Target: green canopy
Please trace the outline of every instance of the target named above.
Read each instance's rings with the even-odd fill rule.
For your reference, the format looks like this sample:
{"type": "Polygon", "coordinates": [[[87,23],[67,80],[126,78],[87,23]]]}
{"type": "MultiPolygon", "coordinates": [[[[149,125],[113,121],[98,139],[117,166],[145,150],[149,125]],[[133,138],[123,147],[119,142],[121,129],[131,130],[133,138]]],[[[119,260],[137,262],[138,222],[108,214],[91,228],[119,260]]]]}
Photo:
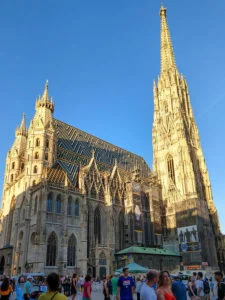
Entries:
{"type": "Polygon", "coordinates": [[[123,269],[124,268],[128,268],[130,273],[147,273],[148,269],[139,265],[134,262],[133,262],[129,264],[124,267],[119,269],[114,272],[119,273],[121,273],[123,269]]]}

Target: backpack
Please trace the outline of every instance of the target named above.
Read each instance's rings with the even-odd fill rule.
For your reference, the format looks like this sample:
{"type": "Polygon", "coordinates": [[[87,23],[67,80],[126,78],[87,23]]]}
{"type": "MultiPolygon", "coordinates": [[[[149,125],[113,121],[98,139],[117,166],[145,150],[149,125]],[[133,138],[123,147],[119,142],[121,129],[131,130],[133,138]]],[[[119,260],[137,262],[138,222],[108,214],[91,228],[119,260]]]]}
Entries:
{"type": "Polygon", "coordinates": [[[204,286],[203,290],[205,294],[209,294],[210,292],[210,288],[208,280],[204,280],[203,282],[203,286],[204,286]]]}

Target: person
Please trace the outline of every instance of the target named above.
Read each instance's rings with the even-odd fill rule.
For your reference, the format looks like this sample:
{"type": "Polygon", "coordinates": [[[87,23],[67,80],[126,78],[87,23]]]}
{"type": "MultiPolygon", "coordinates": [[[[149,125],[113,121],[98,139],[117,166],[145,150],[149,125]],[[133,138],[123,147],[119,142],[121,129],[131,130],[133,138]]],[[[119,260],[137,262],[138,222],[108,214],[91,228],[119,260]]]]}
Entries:
{"type": "Polygon", "coordinates": [[[210,280],[209,286],[210,284],[210,290],[213,297],[214,297],[214,283],[211,277],[210,279],[209,282],[210,280]]]}
{"type": "Polygon", "coordinates": [[[197,292],[197,296],[201,297],[199,298],[201,299],[205,299],[204,286],[203,278],[203,274],[202,272],[198,272],[196,283],[197,292]]]}
{"type": "Polygon", "coordinates": [[[12,288],[10,284],[9,285],[9,280],[6,276],[3,280],[2,284],[1,285],[0,291],[1,299],[4,300],[8,300],[12,291],[12,288]]]}
{"type": "Polygon", "coordinates": [[[67,300],[67,297],[59,292],[60,279],[58,274],[54,272],[48,275],[46,281],[48,289],[48,291],[47,292],[40,295],[38,299],[39,300],[67,300]]]}
{"type": "Polygon", "coordinates": [[[117,300],[118,296],[117,298],[118,294],[117,286],[118,284],[118,275],[115,273],[111,280],[112,286],[112,300],[117,300]]]}
{"type": "Polygon", "coordinates": [[[118,284],[118,292],[120,299],[121,300],[131,300],[133,299],[134,289],[134,282],[132,277],[127,275],[129,274],[129,268],[123,268],[123,275],[119,277],[118,284]]]}
{"type": "Polygon", "coordinates": [[[72,300],[74,300],[76,296],[77,292],[76,288],[77,282],[77,275],[74,273],[72,277],[71,284],[71,290],[72,300]]]}
{"type": "Polygon", "coordinates": [[[159,275],[159,279],[157,293],[157,300],[176,300],[176,299],[171,289],[171,282],[170,275],[168,271],[161,271],[159,275]]]}
{"type": "Polygon", "coordinates": [[[210,300],[210,287],[209,282],[207,277],[205,275],[205,279],[203,281],[204,290],[205,298],[204,296],[205,300],[210,300]]]}
{"type": "Polygon", "coordinates": [[[24,300],[28,300],[30,298],[31,290],[31,286],[32,278],[33,277],[29,276],[25,279],[25,283],[23,289],[24,300]]]}
{"type": "Polygon", "coordinates": [[[189,276],[188,281],[188,296],[192,299],[190,300],[195,300],[197,296],[197,290],[195,282],[194,276],[189,276]]]}
{"type": "Polygon", "coordinates": [[[86,275],[85,280],[83,287],[83,300],[89,300],[91,299],[91,295],[92,291],[91,285],[90,281],[91,283],[91,277],[90,275],[86,275]]]}
{"type": "Polygon", "coordinates": [[[140,295],[140,299],[143,300],[156,300],[157,298],[156,293],[154,287],[153,289],[154,284],[156,284],[158,280],[158,273],[156,270],[152,269],[146,274],[147,278],[147,281],[143,283],[142,287],[141,285],[140,295]]]}
{"type": "Polygon", "coordinates": [[[218,271],[214,273],[215,279],[217,282],[217,287],[216,285],[217,290],[218,300],[222,300],[225,299],[225,282],[223,280],[223,273],[219,271],[218,271]]]}
{"type": "Polygon", "coordinates": [[[103,283],[103,288],[104,300],[108,300],[110,299],[110,295],[108,285],[109,279],[110,281],[110,277],[108,274],[105,278],[104,276],[103,283]]]}
{"type": "Polygon", "coordinates": [[[184,284],[179,276],[180,275],[178,275],[174,277],[174,280],[172,284],[172,290],[174,295],[176,299],[183,300],[187,300],[186,286],[184,284]]]}
{"type": "Polygon", "coordinates": [[[139,276],[138,275],[136,282],[136,288],[137,300],[140,300],[140,294],[142,283],[139,276]]]}
{"type": "Polygon", "coordinates": [[[79,279],[81,286],[81,290],[83,293],[83,289],[85,280],[82,274],[79,279]]]}
{"type": "Polygon", "coordinates": [[[193,272],[193,277],[195,282],[197,279],[197,273],[195,272],[193,272]]]}

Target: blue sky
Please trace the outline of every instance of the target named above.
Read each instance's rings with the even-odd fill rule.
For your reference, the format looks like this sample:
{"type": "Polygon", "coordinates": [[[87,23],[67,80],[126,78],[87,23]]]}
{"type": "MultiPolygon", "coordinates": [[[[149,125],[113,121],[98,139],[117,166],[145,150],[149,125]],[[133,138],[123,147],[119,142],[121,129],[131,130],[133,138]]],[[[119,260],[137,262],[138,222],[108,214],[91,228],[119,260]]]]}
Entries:
{"type": "MultiPolygon", "coordinates": [[[[22,113],[26,112],[28,124],[34,113],[36,97],[43,92],[45,80],[49,79],[49,91],[55,102],[55,117],[126,149],[143,156],[150,166],[152,166],[152,154],[151,133],[153,117],[153,102],[152,87],[153,79],[157,79],[160,67],[159,46],[160,29],[159,10],[162,1],[137,0],[84,0],[80,1],[68,0],[22,1],[5,1],[1,3],[0,16],[0,80],[1,122],[0,183],[2,187],[6,154],[13,142],[15,129],[21,120],[22,113]]],[[[225,55],[225,41],[224,37],[225,19],[225,1],[217,0],[217,6],[208,0],[203,1],[169,0],[163,2],[168,10],[168,20],[178,68],[185,76],[188,83],[191,100],[212,185],[215,204],[218,209],[223,232],[225,232],[224,206],[225,169],[224,140],[225,122],[224,116],[225,106],[225,55]]]]}

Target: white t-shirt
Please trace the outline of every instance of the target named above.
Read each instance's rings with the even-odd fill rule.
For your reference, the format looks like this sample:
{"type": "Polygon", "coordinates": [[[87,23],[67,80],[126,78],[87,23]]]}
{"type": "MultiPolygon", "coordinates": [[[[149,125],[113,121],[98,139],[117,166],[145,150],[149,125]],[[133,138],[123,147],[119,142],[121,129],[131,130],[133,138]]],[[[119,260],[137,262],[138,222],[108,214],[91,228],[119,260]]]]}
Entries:
{"type": "Polygon", "coordinates": [[[195,283],[196,281],[196,286],[197,290],[200,288],[202,288],[200,294],[200,296],[204,296],[204,287],[203,280],[196,280],[195,283]]]}
{"type": "Polygon", "coordinates": [[[141,288],[140,297],[141,300],[156,300],[157,298],[155,290],[149,286],[145,283],[144,283],[141,288]]]}

